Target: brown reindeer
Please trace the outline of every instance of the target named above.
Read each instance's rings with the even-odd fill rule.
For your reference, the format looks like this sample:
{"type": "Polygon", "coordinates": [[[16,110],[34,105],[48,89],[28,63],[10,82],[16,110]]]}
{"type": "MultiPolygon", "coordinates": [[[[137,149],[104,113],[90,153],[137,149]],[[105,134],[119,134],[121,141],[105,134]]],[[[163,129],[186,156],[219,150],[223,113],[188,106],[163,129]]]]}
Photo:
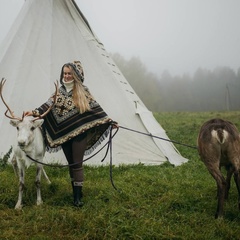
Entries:
{"type": "Polygon", "coordinates": [[[214,218],[223,217],[223,210],[224,200],[228,198],[228,196],[232,174],[234,174],[234,179],[237,187],[238,193],[238,206],[240,210],[240,176],[239,172],[240,166],[240,139],[239,132],[235,125],[231,122],[220,119],[211,119],[203,124],[200,130],[198,138],[198,148],[199,154],[202,160],[206,166],[208,170],[215,180],[217,185],[217,195],[218,201],[216,213],[214,218]],[[221,171],[222,166],[226,168],[227,172],[226,180],[221,171]]]}

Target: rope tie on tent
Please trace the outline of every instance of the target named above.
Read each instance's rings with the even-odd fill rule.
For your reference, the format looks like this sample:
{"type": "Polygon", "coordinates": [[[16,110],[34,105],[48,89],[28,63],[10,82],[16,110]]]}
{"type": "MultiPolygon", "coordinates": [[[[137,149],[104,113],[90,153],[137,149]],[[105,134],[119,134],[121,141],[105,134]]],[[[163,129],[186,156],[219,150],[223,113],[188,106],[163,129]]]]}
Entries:
{"type": "Polygon", "coordinates": [[[197,146],[194,146],[178,142],[177,141],[168,139],[153,135],[150,132],[149,134],[135,130],[125,127],[121,126],[118,127],[129,131],[130,131],[140,134],[152,137],[152,138],[156,138],[162,140],[170,142],[184,146],[195,149],[197,149],[197,146]]]}

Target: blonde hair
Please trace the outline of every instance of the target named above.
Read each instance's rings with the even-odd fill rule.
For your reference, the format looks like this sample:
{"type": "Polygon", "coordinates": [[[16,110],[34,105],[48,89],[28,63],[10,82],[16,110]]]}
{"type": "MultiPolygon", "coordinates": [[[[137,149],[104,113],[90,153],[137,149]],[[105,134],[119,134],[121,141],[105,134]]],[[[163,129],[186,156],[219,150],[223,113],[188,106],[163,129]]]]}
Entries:
{"type": "Polygon", "coordinates": [[[90,107],[88,99],[86,95],[86,92],[82,84],[74,79],[73,96],[73,100],[76,106],[79,110],[81,114],[87,111],[90,111],[90,107]]]}

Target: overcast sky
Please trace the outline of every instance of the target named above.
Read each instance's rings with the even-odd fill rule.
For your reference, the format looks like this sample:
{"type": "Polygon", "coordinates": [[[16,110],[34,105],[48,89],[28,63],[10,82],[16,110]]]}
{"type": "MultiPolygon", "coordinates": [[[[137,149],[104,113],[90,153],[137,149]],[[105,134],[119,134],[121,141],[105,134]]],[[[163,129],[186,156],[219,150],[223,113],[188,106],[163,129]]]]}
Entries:
{"type": "MultiPolygon", "coordinates": [[[[112,53],[118,52],[127,59],[133,56],[140,58],[142,62],[146,64],[148,70],[155,73],[160,74],[166,69],[173,75],[187,73],[193,74],[199,67],[211,70],[219,66],[225,66],[230,67],[236,70],[240,67],[240,29],[239,25],[240,21],[240,0],[117,0],[76,0],[80,9],[88,20],[92,28],[107,50],[112,53]]],[[[24,0],[0,0],[0,40],[1,42],[24,3],[24,0]]]]}

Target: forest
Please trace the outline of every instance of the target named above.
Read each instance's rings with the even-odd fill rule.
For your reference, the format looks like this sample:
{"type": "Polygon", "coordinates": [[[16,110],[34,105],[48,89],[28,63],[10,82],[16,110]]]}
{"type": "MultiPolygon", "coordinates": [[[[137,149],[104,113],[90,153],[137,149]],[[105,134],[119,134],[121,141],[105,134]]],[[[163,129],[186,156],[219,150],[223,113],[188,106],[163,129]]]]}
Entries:
{"type": "Polygon", "coordinates": [[[172,76],[167,70],[163,72],[161,76],[148,71],[148,70],[144,63],[137,57],[133,57],[127,60],[118,53],[113,53],[111,56],[129,83],[150,111],[159,112],[165,111],[169,112],[188,111],[192,112],[203,111],[227,111],[240,110],[240,66],[237,72],[230,68],[225,66],[216,68],[213,70],[198,68],[192,76],[186,73],[180,76],[172,76]]]}

